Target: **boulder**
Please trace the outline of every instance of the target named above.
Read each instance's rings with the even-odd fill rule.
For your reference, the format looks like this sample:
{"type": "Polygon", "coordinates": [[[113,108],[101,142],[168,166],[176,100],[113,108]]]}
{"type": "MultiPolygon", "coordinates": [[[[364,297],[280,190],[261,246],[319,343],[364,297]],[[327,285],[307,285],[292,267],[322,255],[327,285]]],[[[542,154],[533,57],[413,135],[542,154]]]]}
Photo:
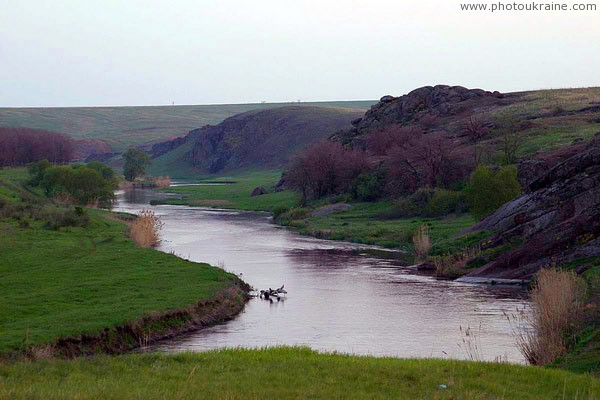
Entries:
{"type": "Polygon", "coordinates": [[[259,196],[262,195],[267,194],[267,192],[265,188],[260,186],[255,188],[254,188],[250,196],[253,197],[259,196]]]}

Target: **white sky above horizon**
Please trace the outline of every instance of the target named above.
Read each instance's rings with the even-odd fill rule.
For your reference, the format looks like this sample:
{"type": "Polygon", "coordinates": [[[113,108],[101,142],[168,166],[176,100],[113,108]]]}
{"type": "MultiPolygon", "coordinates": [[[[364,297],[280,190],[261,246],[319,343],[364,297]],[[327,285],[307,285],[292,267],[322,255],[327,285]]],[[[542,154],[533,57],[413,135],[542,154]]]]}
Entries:
{"type": "Polygon", "coordinates": [[[226,0],[120,1],[72,0],[38,1],[0,0],[0,107],[195,104],[377,99],[386,94],[401,95],[417,87],[442,83],[504,92],[552,88],[600,86],[600,1],[596,0],[597,11],[518,11],[508,12],[460,11],[460,0],[345,0],[226,0]]]}

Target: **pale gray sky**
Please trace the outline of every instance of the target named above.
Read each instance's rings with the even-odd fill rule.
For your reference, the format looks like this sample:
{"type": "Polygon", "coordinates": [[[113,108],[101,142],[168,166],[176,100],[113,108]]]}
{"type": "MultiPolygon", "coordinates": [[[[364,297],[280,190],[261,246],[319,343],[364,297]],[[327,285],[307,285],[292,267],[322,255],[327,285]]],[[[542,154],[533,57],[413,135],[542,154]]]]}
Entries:
{"type": "Polygon", "coordinates": [[[385,94],[399,95],[419,86],[443,83],[503,91],[567,87],[600,86],[600,0],[583,0],[576,2],[596,2],[596,12],[554,11],[510,12],[460,11],[461,0],[317,0],[234,0],[108,1],[80,0],[68,1],[0,0],[0,106],[156,105],[171,104],[241,103],[266,101],[375,99],[385,94]]]}

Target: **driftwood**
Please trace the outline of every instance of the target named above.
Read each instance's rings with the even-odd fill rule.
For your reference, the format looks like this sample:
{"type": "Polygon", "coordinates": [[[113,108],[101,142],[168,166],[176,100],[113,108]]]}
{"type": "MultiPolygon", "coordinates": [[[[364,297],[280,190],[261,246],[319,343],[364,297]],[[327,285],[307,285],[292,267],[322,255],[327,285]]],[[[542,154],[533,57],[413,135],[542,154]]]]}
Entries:
{"type": "Polygon", "coordinates": [[[260,292],[259,297],[264,299],[269,300],[272,298],[276,298],[279,299],[284,296],[287,292],[288,291],[284,290],[284,286],[283,284],[280,288],[274,289],[270,288],[267,290],[260,290],[260,292]]]}

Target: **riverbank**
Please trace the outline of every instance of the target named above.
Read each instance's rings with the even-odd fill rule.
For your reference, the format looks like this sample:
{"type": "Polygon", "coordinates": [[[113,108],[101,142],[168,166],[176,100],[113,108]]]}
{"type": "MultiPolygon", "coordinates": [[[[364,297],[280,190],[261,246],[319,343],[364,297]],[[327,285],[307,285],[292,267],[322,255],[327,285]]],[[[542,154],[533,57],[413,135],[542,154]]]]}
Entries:
{"type": "Polygon", "coordinates": [[[242,310],[245,302],[247,286],[234,275],[207,264],[195,263],[152,249],[138,248],[127,236],[126,216],[94,209],[78,209],[54,204],[35,189],[23,184],[27,176],[24,170],[0,169],[0,229],[2,233],[0,266],[2,302],[3,311],[0,315],[0,353],[6,357],[26,355],[39,356],[60,355],[68,357],[99,352],[118,353],[149,344],[156,340],[189,330],[196,329],[230,319],[242,310]]]}
{"type": "Polygon", "coordinates": [[[328,203],[314,204],[309,207],[299,207],[299,194],[288,190],[277,191],[276,185],[282,174],[277,169],[268,171],[244,171],[225,176],[212,177],[205,181],[211,185],[198,185],[202,180],[193,185],[167,188],[161,190],[178,196],[155,201],[151,204],[164,204],[271,212],[276,223],[290,228],[301,234],[324,239],[341,240],[362,244],[375,245],[412,252],[412,239],[415,228],[423,224],[429,225],[434,245],[434,252],[442,254],[467,245],[475,239],[469,237],[454,241],[452,237],[474,224],[476,219],[467,214],[442,218],[396,218],[388,212],[393,208],[390,201],[350,203],[349,207],[341,211],[319,215],[313,211],[328,207],[328,203]],[[253,190],[258,187],[266,188],[267,193],[259,196],[251,196],[253,190]],[[220,181],[228,183],[221,185],[213,185],[220,181]]]}
{"type": "Polygon", "coordinates": [[[90,399],[229,399],[300,398],[323,399],[339,398],[350,399],[377,399],[392,398],[415,399],[431,398],[440,399],[535,399],[570,398],[594,399],[600,397],[600,381],[590,376],[574,374],[564,371],[497,363],[485,363],[422,359],[408,360],[388,358],[360,357],[317,353],[306,348],[273,348],[265,350],[229,350],[169,355],[155,353],[73,360],[42,360],[35,363],[20,362],[0,364],[0,399],[62,399],[67,398],[90,399]]]}

